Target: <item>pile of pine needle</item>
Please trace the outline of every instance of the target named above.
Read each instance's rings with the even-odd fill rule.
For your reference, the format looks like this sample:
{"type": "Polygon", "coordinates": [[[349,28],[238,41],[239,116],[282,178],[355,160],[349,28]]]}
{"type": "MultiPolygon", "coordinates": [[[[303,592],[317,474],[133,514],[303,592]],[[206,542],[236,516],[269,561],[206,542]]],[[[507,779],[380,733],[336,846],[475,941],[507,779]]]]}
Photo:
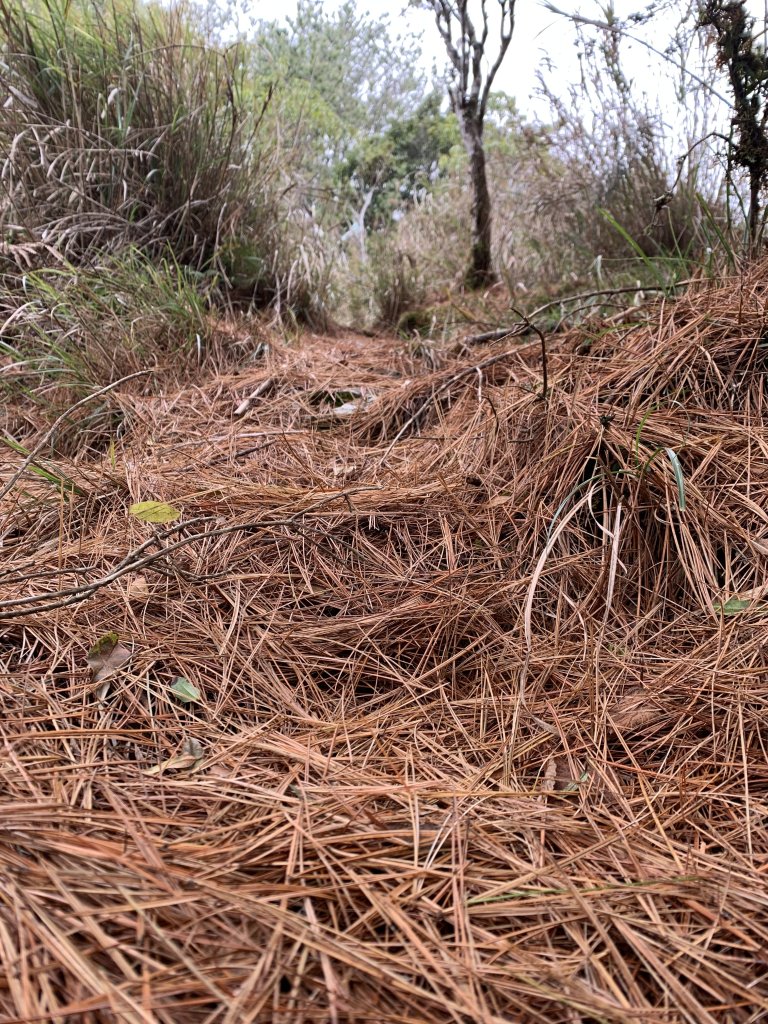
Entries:
{"type": "MultiPolygon", "coordinates": [[[[239,370],[206,371],[165,389],[134,376],[108,392],[120,431],[56,450],[52,431],[20,407],[12,414],[26,425],[25,456],[12,446],[0,451],[0,1017],[4,1022],[200,1024],[602,1022],[758,1022],[768,1013],[768,267],[717,286],[700,284],[678,300],[547,338],[547,387],[535,335],[437,354],[414,342],[344,336],[271,342],[262,358],[239,370]]],[[[74,428],[86,403],[55,427],[74,428]]]]}

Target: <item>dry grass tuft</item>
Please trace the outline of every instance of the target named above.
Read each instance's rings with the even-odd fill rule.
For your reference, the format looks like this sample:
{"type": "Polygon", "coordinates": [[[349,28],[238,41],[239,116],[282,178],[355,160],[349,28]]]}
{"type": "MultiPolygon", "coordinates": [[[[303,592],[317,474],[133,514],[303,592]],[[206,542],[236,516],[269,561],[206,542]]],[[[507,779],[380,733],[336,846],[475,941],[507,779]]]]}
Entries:
{"type": "MultiPolygon", "coordinates": [[[[766,265],[717,289],[704,285],[653,313],[589,325],[549,344],[550,395],[542,401],[538,341],[469,350],[426,372],[397,342],[309,337],[300,348],[274,343],[264,364],[168,388],[133,378],[119,389],[125,430],[109,452],[56,460],[55,469],[81,492],[65,497],[30,467],[2,499],[0,591],[3,823],[0,833],[0,1016],[8,1022],[446,1022],[757,1022],[768,1014],[767,697],[768,444],[765,385],[766,265]],[[132,656],[110,676],[91,679],[87,651],[110,630],[132,656]],[[129,504],[153,498],[179,506],[182,521],[153,527],[128,515],[129,504]],[[171,688],[180,675],[200,696],[184,703],[171,688]]],[[[7,486],[22,458],[8,449],[0,478],[7,486]]]]}

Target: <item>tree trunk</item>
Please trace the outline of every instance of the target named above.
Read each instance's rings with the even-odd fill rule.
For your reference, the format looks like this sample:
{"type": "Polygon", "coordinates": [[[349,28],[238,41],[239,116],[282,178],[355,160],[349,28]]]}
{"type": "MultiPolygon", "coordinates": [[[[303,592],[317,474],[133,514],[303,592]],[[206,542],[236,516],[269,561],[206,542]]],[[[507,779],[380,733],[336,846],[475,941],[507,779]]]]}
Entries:
{"type": "Polygon", "coordinates": [[[466,278],[469,287],[478,288],[493,284],[496,279],[492,263],[492,228],[491,199],[488,186],[486,164],[482,133],[484,127],[470,116],[460,117],[463,141],[469,158],[469,173],[472,198],[471,210],[472,230],[471,258],[466,278]]]}
{"type": "Polygon", "coordinates": [[[749,233],[749,255],[755,256],[760,238],[760,196],[762,188],[762,181],[766,169],[758,166],[750,166],[750,199],[748,219],[749,233]]]}

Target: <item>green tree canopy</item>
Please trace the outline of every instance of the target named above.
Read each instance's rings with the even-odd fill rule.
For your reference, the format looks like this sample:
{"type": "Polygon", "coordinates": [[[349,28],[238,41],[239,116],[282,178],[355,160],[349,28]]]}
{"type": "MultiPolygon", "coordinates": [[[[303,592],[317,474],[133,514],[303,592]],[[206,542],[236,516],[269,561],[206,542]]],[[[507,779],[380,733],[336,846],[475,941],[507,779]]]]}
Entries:
{"type": "Polygon", "coordinates": [[[390,221],[393,213],[430,188],[439,175],[448,157],[461,142],[456,117],[442,109],[441,96],[436,92],[427,96],[410,115],[394,122],[382,132],[364,137],[352,148],[338,170],[341,185],[352,189],[357,196],[370,196],[369,211],[366,221],[368,227],[381,227],[390,221]]]}
{"type": "Polygon", "coordinates": [[[252,47],[257,73],[275,82],[282,111],[303,135],[315,158],[319,158],[327,167],[333,167],[368,136],[380,134],[417,108],[426,94],[426,76],[419,72],[420,47],[413,37],[394,36],[387,20],[372,20],[366,13],[358,13],[354,0],[348,0],[335,10],[327,12],[320,0],[299,0],[296,16],[285,23],[274,21],[259,22],[252,47]]]}

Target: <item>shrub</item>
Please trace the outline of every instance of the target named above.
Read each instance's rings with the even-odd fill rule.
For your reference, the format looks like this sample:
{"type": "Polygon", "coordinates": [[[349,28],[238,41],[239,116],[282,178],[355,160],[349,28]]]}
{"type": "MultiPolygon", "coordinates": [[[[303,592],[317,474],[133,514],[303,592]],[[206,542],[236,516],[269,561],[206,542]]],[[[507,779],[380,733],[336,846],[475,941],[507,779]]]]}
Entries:
{"type": "Polygon", "coordinates": [[[29,394],[38,389],[50,396],[52,389],[64,389],[78,399],[94,387],[100,387],[144,367],[176,362],[183,373],[188,361],[199,362],[204,354],[208,331],[205,304],[192,271],[166,260],[151,261],[138,250],[127,250],[88,269],[65,265],[25,273],[18,288],[8,289],[0,295],[0,349],[5,357],[14,359],[14,372],[4,378],[22,383],[29,394]]]}
{"type": "MultiPolygon", "coordinates": [[[[637,101],[609,52],[584,39],[585,71],[583,83],[564,99],[544,89],[552,110],[551,124],[526,123],[510,104],[496,97],[496,111],[487,128],[486,153],[494,210],[494,261],[513,298],[529,306],[593,286],[671,283],[710,261],[711,249],[729,250],[728,223],[722,174],[711,150],[693,145],[687,159],[678,164],[679,156],[710,129],[713,113],[700,103],[696,108],[697,122],[675,132],[642,101],[637,101]]],[[[431,194],[389,231],[400,250],[410,253],[411,275],[423,276],[431,290],[457,286],[455,255],[466,250],[470,215],[463,182],[463,155],[457,155],[431,194]]]]}
{"type": "MultiPolygon", "coordinates": [[[[546,279],[555,281],[558,267],[562,275],[582,277],[594,265],[600,275],[663,279],[688,274],[693,267],[709,263],[711,249],[729,247],[725,184],[719,156],[706,144],[723,118],[706,77],[686,74],[693,47],[691,12],[684,12],[666,50],[671,64],[660,63],[659,75],[669,74],[668,94],[675,90],[680,106],[664,111],[625,76],[622,62],[623,29],[608,4],[604,9],[605,22],[596,36],[590,35],[575,16],[582,77],[565,98],[553,92],[542,79],[541,92],[550,105],[551,119],[545,146],[534,151],[528,174],[528,227],[546,279]],[[547,239],[541,248],[534,239],[547,239]]],[[[633,22],[651,17],[638,15],[633,22]]]]}

